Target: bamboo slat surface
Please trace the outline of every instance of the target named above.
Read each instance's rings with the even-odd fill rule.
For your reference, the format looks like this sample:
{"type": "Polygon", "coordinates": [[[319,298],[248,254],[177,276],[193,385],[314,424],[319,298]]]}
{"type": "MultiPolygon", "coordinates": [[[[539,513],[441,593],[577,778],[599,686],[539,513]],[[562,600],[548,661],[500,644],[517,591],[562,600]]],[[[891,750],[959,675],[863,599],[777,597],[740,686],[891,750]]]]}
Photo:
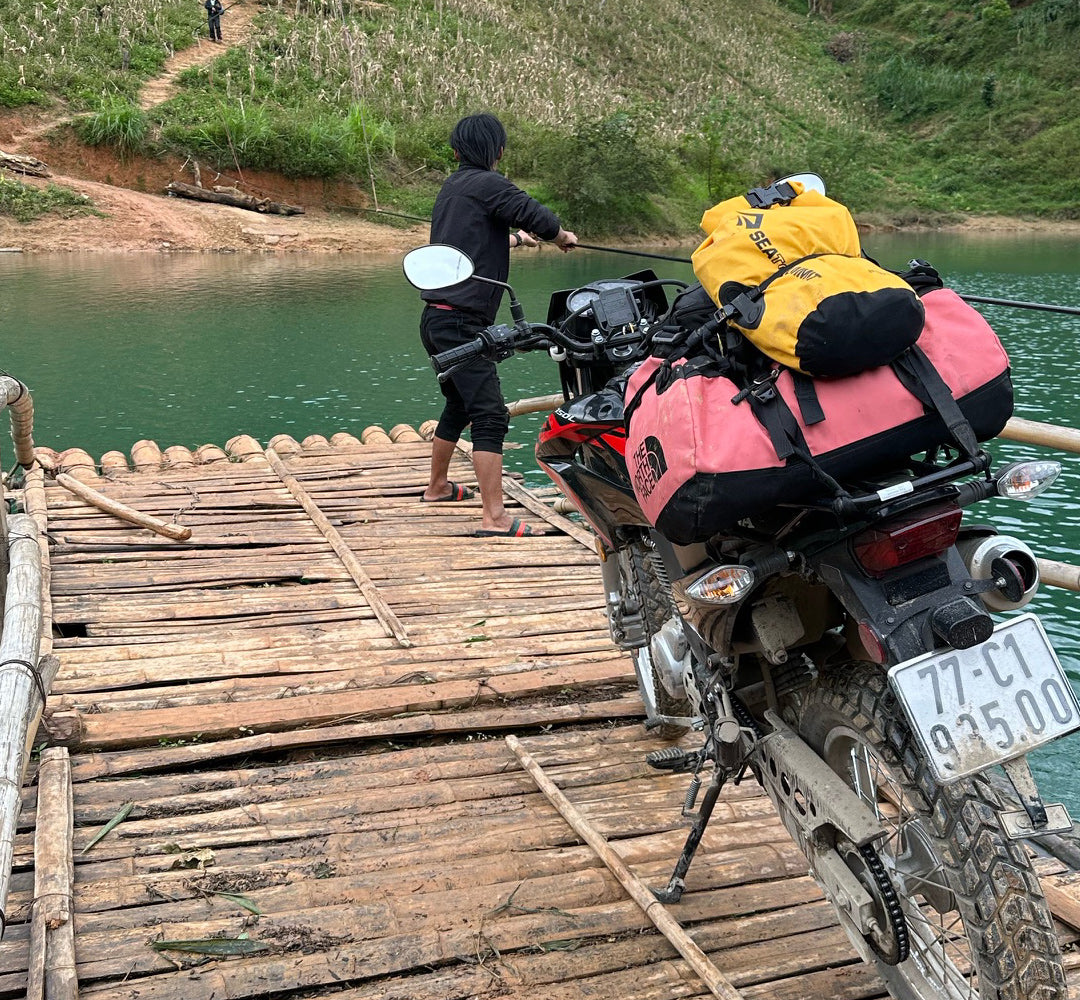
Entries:
{"type": "MultiPolygon", "coordinates": [[[[478,539],[479,503],[423,504],[430,446],[401,427],[299,442],[280,434],[269,443],[294,486],[291,493],[259,444],[241,436],[223,448],[160,449],[150,441],[100,464],[63,453],[96,492],[149,517],[191,528],[187,541],[174,541],[111,515],[46,478],[44,484],[55,655],[62,661],[39,737],[70,750],[74,941],[79,996],[101,1000],[490,998],[663,1000],[708,995],[708,989],[547,799],[501,738],[510,732],[639,880],[665,885],[687,832],[680,812],[688,778],[651,771],[643,756],[660,745],[643,731],[631,662],[608,638],[597,555],[535,496],[523,505],[510,490],[507,508],[549,535],[518,539],[478,539]],[[385,627],[365,593],[376,594],[412,643],[404,646],[385,627]],[[362,568],[346,566],[327,537],[327,523],[362,568]],[[294,484],[322,516],[309,516],[294,484]]],[[[749,781],[724,791],[674,916],[727,981],[746,998],[871,998],[885,995],[877,976],[860,963],[763,793],[749,781]]],[[[24,788],[0,963],[0,999],[25,995],[29,968],[54,968],[62,956],[33,954],[34,842],[65,843],[47,802],[39,821],[35,786],[24,788]]],[[[1078,913],[1072,873],[1045,861],[1046,882],[1078,913]]],[[[459,458],[451,477],[473,485],[471,465],[459,458]]]]}

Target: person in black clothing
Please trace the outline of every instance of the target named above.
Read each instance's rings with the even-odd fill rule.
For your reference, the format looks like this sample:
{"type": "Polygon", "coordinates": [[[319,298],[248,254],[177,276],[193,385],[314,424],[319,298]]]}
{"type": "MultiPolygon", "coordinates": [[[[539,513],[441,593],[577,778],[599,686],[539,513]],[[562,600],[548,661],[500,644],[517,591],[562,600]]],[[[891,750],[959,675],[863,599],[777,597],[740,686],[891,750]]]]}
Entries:
{"type": "Polygon", "coordinates": [[[221,42],[222,40],[220,17],[223,12],[223,6],[221,0],[205,0],[203,5],[207,12],[208,20],[209,37],[211,41],[221,42]]]}
{"type": "MultiPolygon", "coordinates": [[[[489,114],[476,114],[459,120],[449,140],[460,167],[442,185],[433,207],[430,242],[451,245],[470,255],[477,275],[505,282],[509,273],[509,249],[514,246],[536,245],[537,237],[569,252],[577,243],[577,235],[564,229],[556,215],[495,170],[506,146],[506,133],[499,119],[489,114]]],[[[530,529],[504,511],[502,485],[502,446],[510,422],[495,363],[481,359],[453,372],[448,380],[439,384],[446,401],[433,437],[429,483],[422,499],[431,502],[466,499],[472,493],[447,478],[457,440],[471,422],[474,467],[481,496],[482,520],[478,535],[529,535],[530,529]]],[[[504,289],[488,283],[468,280],[451,287],[422,293],[421,340],[429,356],[472,341],[480,330],[494,323],[504,289]]]]}

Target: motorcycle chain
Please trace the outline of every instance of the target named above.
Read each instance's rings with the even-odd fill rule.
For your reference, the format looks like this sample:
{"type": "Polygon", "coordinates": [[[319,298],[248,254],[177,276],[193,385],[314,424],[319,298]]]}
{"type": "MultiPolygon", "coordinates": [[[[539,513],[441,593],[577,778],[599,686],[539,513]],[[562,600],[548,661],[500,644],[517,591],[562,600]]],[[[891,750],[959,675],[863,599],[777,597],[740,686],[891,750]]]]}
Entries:
{"type": "Polygon", "coordinates": [[[857,848],[877,888],[896,942],[896,958],[881,956],[891,964],[898,965],[908,958],[910,951],[910,939],[905,917],[894,886],[885,869],[877,853],[871,845],[865,845],[857,848]]]}

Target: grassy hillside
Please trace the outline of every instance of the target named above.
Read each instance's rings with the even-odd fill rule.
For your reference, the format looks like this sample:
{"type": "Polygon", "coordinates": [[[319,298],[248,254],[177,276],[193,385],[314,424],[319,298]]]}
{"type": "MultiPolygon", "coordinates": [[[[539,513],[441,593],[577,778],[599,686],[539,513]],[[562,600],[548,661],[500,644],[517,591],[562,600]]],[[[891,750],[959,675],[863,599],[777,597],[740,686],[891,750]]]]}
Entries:
{"type": "Polygon", "coordinates": [[[832,192],[863,214],[902,222],[968,211],[1080,216],[1070,176],[1080,159],[1080,110],[1072,51],[1080,37],[1080,0],[1037,0],[1011,8],[1007,0],[900,3],[860,0],[793,0],[319,0],[263,0],[252,42],[224,52],[211,67],[187,72],[179,97],[145,114],[134,101],[140,82],[159,71],[166,55],[206,30],[198,0],[146,0],[134,9],[74,6],[79,0],[41,0],[30,8],[0,0],[0,106],[63,103],[93,113],[78,122],[83,141],[113,144],[131,156],[171,151],[220,169],[274,169],[293,176],[350,177],[384,206],[424,216],[452,158],[445,139],[460,114],[492,109],[506,122],[511,139],[503,166],[512,177],[562,211],[569,224],[591,234],[692,229],[703,207],[748,185],[807,167],[825,174],[832,192]]]}

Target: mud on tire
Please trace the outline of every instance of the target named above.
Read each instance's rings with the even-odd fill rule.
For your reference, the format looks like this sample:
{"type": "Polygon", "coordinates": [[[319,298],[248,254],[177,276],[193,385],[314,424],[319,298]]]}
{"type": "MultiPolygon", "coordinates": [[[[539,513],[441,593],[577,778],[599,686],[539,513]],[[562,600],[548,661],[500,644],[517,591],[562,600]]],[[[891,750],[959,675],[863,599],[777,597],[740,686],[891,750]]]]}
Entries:
{"type": "Polygon", "coordinates": [[[929,997],[977,997],[981,1000],[1062,1000],[1067,994],[1060,950],[1051,915],[1022,842],[1007,839],[998,822],[999,799],[987,781],[977,777],[942,786],[933,779],[879,667],[869,664],[849,664],[826,674],[801,698],[797,731],[866,802],[872,803],[891,833],[875,846],[900,899],[912,941],[910,957],[898,965],[876,963],[893,996],[906,1000],[929,997]]]}
{"type": "MultiPolygon", "coordinates": [[[[630,569],[634,576],[637,591],[643,604],[642,611],[650,641],[672,614],[674,609],[666,582],[659,578],[653,559],[658,559],[644,543],[632,545],[628,552],[630,569]]],[[[660,680],[648,644],[631,652],[645,704],[652,703],[659,714],[677,718],[691,716],[692,708],[688,697],[677,697],[671,694],[660,680]]],[[[689,727],[671,723],[663,723],[651,731],[661,739],[675,741],[689,731],[689,727]]]]}

